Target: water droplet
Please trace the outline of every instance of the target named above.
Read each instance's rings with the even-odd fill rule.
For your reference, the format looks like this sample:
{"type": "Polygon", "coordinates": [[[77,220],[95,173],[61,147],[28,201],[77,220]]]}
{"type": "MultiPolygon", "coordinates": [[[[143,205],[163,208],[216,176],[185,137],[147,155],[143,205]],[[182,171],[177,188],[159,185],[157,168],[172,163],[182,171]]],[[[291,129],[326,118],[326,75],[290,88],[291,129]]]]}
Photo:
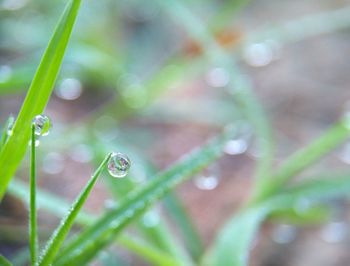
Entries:
{"type": "Polygon", "coordinates": [[[232,139],[227,142],[224,148],[224,152],[230,155],[236,155],[244,153],[247,149],[248,145],[245,139],[232,139]]]}
{"type": "Polygon", "coordinates": [[[57,174],[62,172],[64,168],[64,158],[61,154],[54,152],[50,152],[43,158],[42,167],[42,168],[45,173],[52,174],[57,174]]]}
{"type": "Polygon", "coordinates": [[[230,79],[230,77],[228,73],[225,69],[221,68],[212,68],[214,69],[210,70],[206,76],[206,80],[209,85],[213,87],[219,87],[217,88],[224,87],[229,83],[230,79]]]}
{"type": "Polygon", "coordinates": [[[66,78],[68,79],[64,79],[60,85],[55,89],[55,94],[59,97],[65,100],[74,100],[80,97],[82,93],[83,89],[81,82],[79,80],[72,78],[66,78]]]}
{"type": "Polygon", "coordinates": [[[34,124],[35,130],[35,134],[39,136],[44,136],[48,135],[52,125],[51,122],[51,120],[45,115],[36,115],[32,121],[33,126],[34,124]]]}
{"type": "Polygon", "coordinates": [[[81,163],[87,163],[91,161],[93,157],[93,153],[91,149],[88,145],[84,144],[80,144],[76,146],[70,151],[70,157],[75,161],[81,163]]]}
{"type": "Polygon", "coordinates": [[[207,168],[200,174],[194,179],[194,183],[196,186],[198,188],[202,190],[212,190],[214,189],[218,186],[219,182],[219,170],[217,166],[218,165],[212,165],[207,168]]]}
{"type": "Polygon", "coordinates": [[[325,242],[330,243],[337,243],[341,242],[345,240],[348,234],[349,229],[348,225],[344,222],[332,222],[326,225],[325,225],[321,231],[321,237],[325,242]]]}
{"type": "Polygon", "coordinates": [[[260,67],[265,66],[269,64],[275,59],[278,57],[279,51],[279,44],[272,40],[266,40],[266,41],[258,43],[249,44],[244,50],[243,55],[244,58],[247,63],[248,64],[255,67],[260,67]]]}
{"type": "MultiPolygon", "coordinates": [[[[35,147],[38,147],[40,145],[40,141],[36,139],[35,142],[35,147]]],[[[28,144],[30,147],[32,143],[31,141],[31,139],[28,144]]]]}
{"type": "Polygon", "coordinates": [[[279,244],[287,244],[292,242],[296,237],[297,230],[295,226],[293,226],[285,224],[280,224],[282,225],[279,225],[274,229],[272,233],[272,237],[273,241],[279,244]]]}
{"type": "Polygon", "coordinates": [[[131,162],[129,158],[125,155],[121,153],[112,153],[112,154],[107,166],[108,168],[109,173],[114,177],[121,178],[126,176],[130,168],[131,164],[131,162]]]}
{"type": "Polygon", "coordinates": [[[6,65],[2,65],[1,67],[0,65],[0,83],[4,83],[5,82],[11,77],[12,73],[12,68],[10,66],[6,65]]]}
{"type": "Polygon", "coordinates": [[[147,227],[154,227],[158,225],[160,220],[160,217],[157,211],[153,210],[152,210],[145,213],[142,218],[142,223],[147,227]]]}

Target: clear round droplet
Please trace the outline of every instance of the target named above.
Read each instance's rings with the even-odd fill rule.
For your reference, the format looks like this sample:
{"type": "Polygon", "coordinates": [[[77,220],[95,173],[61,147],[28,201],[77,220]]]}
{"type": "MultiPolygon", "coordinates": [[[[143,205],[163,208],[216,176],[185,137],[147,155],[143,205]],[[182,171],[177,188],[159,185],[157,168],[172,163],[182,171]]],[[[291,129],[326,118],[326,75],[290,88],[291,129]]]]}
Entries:
{"type": "Polygon", "coordinates": [[[247,150],[248,146],[247,141],[243,139],[231,139],[225,144],[224,151],[227,154],[232,155],[236,155],[244,153],[247,150]]]}
{"type": "Polygon", "coordinates": [[[64,79],[60,85],[55,89],[55,94],[60,98],[66,100],[74,100],[80,97],[82,93],[83,89],[81,82],[79,80],[72,78],[66,78],[68,79],[64,79]]]}
{"type": "Polygon", "coordinates": [[[250,65],[254,67],[260,67],[265,66],[269,64],[275,59],[278,57],[279,51],[279,46],[275,41],[271,40],[267,40],[263,42],[249,44],[244,50],[243,56],[246,62],[250,65]]]}
{"type": "Polygon", "coordinates": [[[273,241],[279,244],[287,244],[292,242],[296,237],[297,230],[295,226],[285,224],[281,224],[276,227],[272,233],[272,237],[273,241]]]}
{"type": "Polygon", "coordinates": [[[194,182],[194,183],[196,186],[198,188],[202,190],[212,190],[216,188],[218,186],[220,177],[219,174],[219,170],[217,166],[216,165],[212,165],[205,169],[202,173],[195,177],[194,182]]]}
{"type": "Polygon", "coordinates": [[[344,222],[332,222],[326,225],[325,225],[321,231],[321,236],[322,240],[328,243],[339,243],[343,241],[347,238],[349,231],[349,225],[344,222]]]}
{"type": "Polygon", "coordinates": [[[131,164],[131,162],[129,158],[125,154],[119,153],[112,153],[111,157],[107,165],[110,175],[117,178],[121,178],[126,176],[130,168],[131,164]]]}
{"type": "Polygon", "coordinates": [[[44,115],[36,115],[32,121],[33,126],[34,124],[35,130],[35,135],[41,136],[45,136],[48,135],[50,130],[52,126],[51,121],[48,116],[44,115]]]}

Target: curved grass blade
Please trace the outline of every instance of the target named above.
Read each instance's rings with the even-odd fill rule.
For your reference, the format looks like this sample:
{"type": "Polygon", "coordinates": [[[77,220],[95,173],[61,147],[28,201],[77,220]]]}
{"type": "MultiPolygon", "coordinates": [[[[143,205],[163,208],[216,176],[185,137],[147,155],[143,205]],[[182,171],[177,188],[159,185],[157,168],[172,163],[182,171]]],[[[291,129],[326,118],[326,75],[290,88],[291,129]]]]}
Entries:
{"type": "MultiPolygon", "coordinates": [[[[218,158],[222,153],[223,148],[226,142],[235,132],[231,127],[220,136],[212,140],[203,147],[192,152],[183,158],[169,169],[158,175],[143,187],[132,192],[122,201],[117,209],[113,210],[98,220],[95,224],[88,228],[66,245],[62,251],[62,256],[55,261],[55,265],[83,265],[93,258],[96,253],[109,244],[120,231],[137,218],[154,203],[181,182],[199,171],[218,158]]],[[[185,261],[182,263],[187,266],[188,262],[185,261]]]]}
{"type": "MultiPolygon", "coordinates": [[[[153,247],[148,243],[140,241],[124,233],[117,238],[116,241],[119,245],[126,248],[141,258],[149,261],[151,265],[166,265],[174,260],[172,257],[153,247]]],[[[67,212],[69,208],[69,203],[62,199],[48,192],[38,189],[36,190],[38,206],[59,218],[63,217],[67,212]]],[[[29,203],[29,187],[21,181],[16,180],[12,180],[9,186],[8,192],[14,196],[25,202],[29,203]]],[[[74,222],[83,226],[91,225],[98,218],[92,214],[80,211],[74,222]]],[[[21,263],[15,263],[16,265],[21,263]]]]}
{"type": "Polygon", "coordinates": [[[35,144],[36,140],[35,133],[35,127],[36,126],[32,125],[31,130],[31,158],[30,181],[30,202],[29,223],[30,221],[29,228],[30,249],[31,261],[32,265],[36,264],[38,249],[37,223],[37,218],[36,195],[36,153],[35,155],[36,149],[35,144]]]}
{"type": "Polygon", "coordinates": [[[109,154],[100,165],[91,178],[85,187],[72,205],[68,213],[61,221],[59,226],[52,235],[50,239],[47,243],[39,259],[38,266],[46,266],[51,264],[60,248],[74,222],[74,221],[96,182],[99,175],[102,171],[106,165],[112,154],[109,154]]]}
{"type": "Polygon", "coordinates": [[[1,254],[0,256],[0,266],[13,266],[13,264],[3,256],[1,254]]]}
{"type": "Polygon", "coordinates": [[[45,52],[29,89],[14,126],[13,133],[3,147],[0,153],[0,200],[1,200],[12,177],[25,154],[28,142],[30,138],[30,124],[33,117],[43,112],[51,94],[58,72],[60,68],[65,50],[80,6],[81,0],[70,0],[67,5],[63,13],[45,52]]]}

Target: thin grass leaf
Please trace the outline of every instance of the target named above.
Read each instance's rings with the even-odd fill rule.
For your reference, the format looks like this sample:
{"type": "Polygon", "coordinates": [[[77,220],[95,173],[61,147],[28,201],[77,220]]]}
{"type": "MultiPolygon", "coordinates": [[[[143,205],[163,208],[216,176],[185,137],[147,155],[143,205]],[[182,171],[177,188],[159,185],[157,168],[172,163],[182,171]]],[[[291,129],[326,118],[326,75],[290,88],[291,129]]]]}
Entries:
{"type": "Polygon", "coordinates": [[[1,254],[0,256],[0,266],[13,266],[13,264],[3,256],[1,254]]]}
{"type": "Polygon", "coordinates": [[[30,181],[30,198],[29,225],[29,229],[30,249],[31,261],[32,265],[36,264],[38,249],[37,223],[37,218],[36,195],[36,148],[35,144],[36,140],[35,131],[35,127],[36,126],[32,125],[31,130],[31,158],[30,181]]]}
{"type": "Polygon", "coordinates": [[[248,259],[250,247],[259,226],[270,214],[276,211],[288,210],[293,207],[301,200],[307,199],[313,202],[334,197],[349,196],[350,188],[350,174],[342,174],[335,176],[332,173],[332,178],[325,178],[312,180],[288,189],[273,197],[267,200],[250,207],[247,209],[232,217],[219,233],[217,238],[212,247],[205,256],[204,265],[217,266],[244,266],[248,265],[248,259]]]}
{"type": "Polygon", "coordinates": [[[80,6],[81,0],[70,0],[67,4],[65,9],[60,19],[53,35],[44,54],[27,94],[14,126],[12,134],[0,152],[0,200],[1,200],[12,177],[15,173],[17,168],[24,156],[28,145],[27,144],[30,138],[30,125],[31,121],[34,116],[42,113],[49,99],[58,73],[60,68],[65,50],[80,6]]]}
{"type": "Polygon", "coordinates": [[[178,226],[185,243],[185,245],[189,251],[194,261],[198,262],[203,252],[203,245],[199,235],[194,226],[192,222],[187,214],[185,209],[183,205],[179,199],[178,199],[174,193],[169,192],[165,199],[164,198],[165,205],[169,211],[169,214],[173,219],[178,226]]]}
{"type": "MultiPolygon", "coordinates": [[[[124,233],[117,238],[116,242],[122,246],[133,252],[138,256],[149,261],[151,265],[164,265],[174,259],[160,250],[153,248],[150,244],[143,241],[141,242],[124,233]]],[[[37,199],[37,206],[45,210],[59,218],[64,217],[69,209],[69,203],[62,199],[52,194],[41,189],[36,189],[37,199]]],[[[29,204],[29,187],[24,182],[13,179],[9,185],[8,192],[12,195],[29,204]]],[[[92,214],[80,211],[74,222],[83,226],[90,225],[97,220],[96,216],[92,214]]]]}
{"type": "MultiPolygon", "coordinates": [[[[96,253],[109,244],[120,231],[142,214],[159,199],[181,182],[191,176],[205,167],[220,156],[226,142],[235,132],[231,127],[220,136],[212,140],[203,147],[192,152],[183,158],[169,169],[158,175],[143,187],[132,192],[122,201],[117,209],[113,210],[98,220],[95,224],[88,228],[66,245],[62,251],[62,256],[55,261],[55,265],[83,265],[93,258],[96,253]]],[[[185,261],[182,263],[187,266],[188,262],[185,261]]]]}
{"type": "Polygon", "coordinates": [[[332,150],[338,146],[342,143],[349,137],[350,133],[349,127],[346,121],[341,121],[333,126],[325,133],[320,137],[304,148],[298,151],[288,158],[271,178],[270,182],[266,183],[256,191],[255,197],[253,201],[257,201],[261,199],[270,195],[276,191],[292,177],[298,174],[306,168],[320,159],[332,150]]]}
{"type": "Polygon", "coordinates": [[[52,235],[50,239],[47,243],[39,259],[38,265],[43,266],[51,265],[54,259],[62,244],[70,230],[74,222],[74,221],[86,200],[96,182],[98,177],[106,165],[111,156],[111,152],[104,160],[100,165],[75,201],[72,205],[68,213],[61,221],[59,226],[52,235]]]}

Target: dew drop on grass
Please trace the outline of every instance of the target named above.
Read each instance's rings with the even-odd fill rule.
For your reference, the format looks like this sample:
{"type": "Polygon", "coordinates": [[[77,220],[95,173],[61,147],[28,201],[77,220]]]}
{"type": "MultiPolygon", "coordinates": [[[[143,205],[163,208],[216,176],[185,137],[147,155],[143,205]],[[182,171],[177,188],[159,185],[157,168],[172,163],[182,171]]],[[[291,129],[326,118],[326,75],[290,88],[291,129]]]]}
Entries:
{"type": "Polygon", "coordinates": [[[72,78],[66,78],[68,79],[64,79],[61,83],[55,90],[55,94],[60,98],[66,100],[74,100],[80,97],[82,93],[83,89],[81,82],[79,80],[72,78]]]}
{"type": "Polygon", "coordinates": [[[52,126],[51,121],[49,117],[45,115],[36,115],[32,121],[33,126],[34,124],[35,130],[35,135],[40,136],[44,136],[48,135],[50,130],[52,126]]]}
{"type": "Polygon", "coordinates": [[[279,44],[272,40],[267,40],[262,42],[249,44],[244,50],[243,56],[246,62],[250,65],[254,67],[260,67],[265,66],[269,64],[278,57],[279,53],[279,44]]]}
{"type": "Polygon", "coordinates": [[[247,149],[248,145],[246,140],[242,139],[231,139],[225,144],[224,151],[227,154],[232,155],[236,155],[244,153],[247,149]]]}
{"type": "Polygon", "coordinates": [[[219,176],[219,170],[217,166],[216,165],[212,165],[207,168],[201,173],[197,176],[196,176],[194,180],[194,185],[195,183],[196,187],[202,190],[212,190],[216,188],[218,186],[220,177],[219,176]]]}
{"type": "Polygon", "coordinates": [[[126,176],[130,168],[131,164],[131,162],[129,158],[125,154],[119,153],[112,153],[111,157],[109,160],[107,165],[108,171],[109,172],[111,176],[118,178],[122,178],[126,176]]]}

